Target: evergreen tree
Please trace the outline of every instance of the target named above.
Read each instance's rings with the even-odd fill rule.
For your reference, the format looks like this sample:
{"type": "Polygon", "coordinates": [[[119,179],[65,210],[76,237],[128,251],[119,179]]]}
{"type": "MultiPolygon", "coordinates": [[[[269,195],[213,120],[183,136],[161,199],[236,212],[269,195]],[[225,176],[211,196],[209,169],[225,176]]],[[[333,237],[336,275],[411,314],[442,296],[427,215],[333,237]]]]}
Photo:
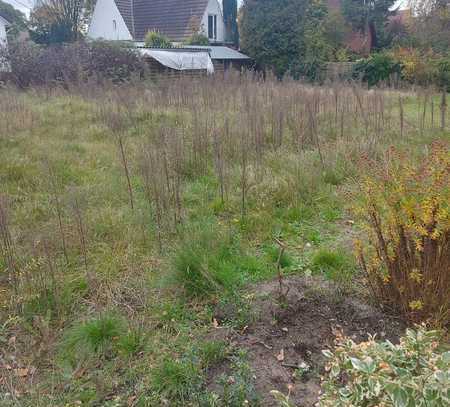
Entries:
{"type": "Polygon", "coordinates": [[[226,40],[232,43],[237,46],[239,43],[239,34],[237,24],[237,0],[223,0],[223,12],[225,25],[227,36],[226,40]]]}
{"type": "Polygon", "coordinates": [[[319,69],[328,58],[328,47],[326,43],[324,25],[327,14],[327,8],[322,0],[244,0],[241,12],[240,24],[241,46],[257,63],[262,69],[271,69],[279,78],[288,73],[295,77],[306,76],[313,79],[317,77],[319,69]]]}
{"type": "Polygon", "coordinates": [[[347,22],[351,24],[352,28],[365,33],[370,32],[372,39],[372,48],[380,48],[387,45],[386,24],[388,20],[389,16],[393,14],[392,7],[395,4],[396,0],[342,0],[341,4],[342,12],[347,22]]]}

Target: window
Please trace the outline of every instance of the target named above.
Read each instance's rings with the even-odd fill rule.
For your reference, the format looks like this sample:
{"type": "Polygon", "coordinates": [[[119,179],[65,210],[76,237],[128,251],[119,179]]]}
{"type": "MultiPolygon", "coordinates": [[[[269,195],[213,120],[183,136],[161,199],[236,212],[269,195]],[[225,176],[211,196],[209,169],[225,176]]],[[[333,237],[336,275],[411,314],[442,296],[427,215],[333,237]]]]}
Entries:
{"type": "Polygon", "coordinates": [[[113,20],[113,31],[117,31],[117,24],[116,20],[113,20]]]}
{"type": "Polygon", "coordinates": [[[218,39],[217,38],[217,15],[208,15],[208,38],[214,40],[218,39]]]}

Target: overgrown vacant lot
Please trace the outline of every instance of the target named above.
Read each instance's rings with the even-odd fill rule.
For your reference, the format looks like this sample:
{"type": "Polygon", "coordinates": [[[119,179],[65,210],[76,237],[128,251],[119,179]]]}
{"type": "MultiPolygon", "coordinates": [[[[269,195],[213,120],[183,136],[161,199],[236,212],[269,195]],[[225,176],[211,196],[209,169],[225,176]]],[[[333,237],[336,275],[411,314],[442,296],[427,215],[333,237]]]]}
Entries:
{"type": "Polygon", "coordinates": [[[384,162],[392,145],[407,155],[414,166],[437,140],[449,141],[448,118],[432,91],[400,92],[385,90],[366,91],[356,86],[309,87],[296,82],[259,82],[237,77],[226,80],[178,81],[165,84],[65,90],[42,89],[25,92],[2,90],[0,94],[0,313],[0,405],[51,406],[210,406],[275,405],[270,390],[291,391],[293,400],[307,406],[315,402],[323,366],[320,350],[331,346],[337,330],[362,341],[369,332],[396,339],[405,325],[374,308],[353,253],[353,239],[365,236],[350,212],[359,178],[368,171],[367,161],[384,162]]]}

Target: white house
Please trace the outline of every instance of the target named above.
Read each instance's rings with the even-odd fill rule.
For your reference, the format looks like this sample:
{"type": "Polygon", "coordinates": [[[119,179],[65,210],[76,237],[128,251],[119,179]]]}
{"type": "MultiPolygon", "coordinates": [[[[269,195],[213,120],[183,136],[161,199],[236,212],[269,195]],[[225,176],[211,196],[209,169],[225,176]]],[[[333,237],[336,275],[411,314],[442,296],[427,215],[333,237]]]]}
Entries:
{"type": "Polygon", "coordinates": [[[0,15],[0,46],[6,46],[7,42],[7,40],[6,29],[9,24],[9,23],[5,18],[0,15]]]}
{"type": "Polygon", "coordinates": [[[3,72],[9,72],[10,70],[10,65],[8,60],[4,51],[6,49],[7,45],[7,36],[6,29],[9,25],[9,23],[5,18],[0,15],[0,73],[3,72]]]}
{"type": "Polygon", "coordinates": [[[89,38],[95,39],[116,40],[142,42],[149,31],[157,31],[165,35],[174,43],[181,43],[190,37],[195,30],[199,31],[209,38],[210,43],[225,43],[227,35],[221,4],[216,0],[97,0],[88,33],[89,38]]]}

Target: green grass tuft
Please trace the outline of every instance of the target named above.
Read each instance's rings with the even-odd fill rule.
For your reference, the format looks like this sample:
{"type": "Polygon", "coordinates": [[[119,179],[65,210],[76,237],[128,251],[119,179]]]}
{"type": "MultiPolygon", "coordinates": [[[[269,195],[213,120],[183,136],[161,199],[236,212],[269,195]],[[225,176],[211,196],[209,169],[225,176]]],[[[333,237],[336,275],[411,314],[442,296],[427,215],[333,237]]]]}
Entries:
{"type": "Polygon", "coordinates": [[[349,281],[353,276],[355,269],[354,259],[341,249],[336,250],[320,249],[313,255],[311,263],[313,271],[317,272],[324,273],[327,278],[339,282],[349,281]]]}
{"type": "Polygon", "coordinates": [[[208,368],[219,364],[224,361],[228,357],[229,353],[228,344],[224,341],[218,340],[214,340],[203,343],[198,352],[203,367],[208,368]]]}
{"type": "Polygon", "coordinates": [[[203,297],[218,292],[232,292],[243,282],[254,277],[265,273],[264,265],[255,258],[246,254],[243,250],[239,242],[220,230],[217,226],[207,222],[193,224],[186,229],[183,240],[176,250],[173,257],[173,264],[174,276],[177,283],[182,286],[190,297],[203,297]]]}
{"type": "Polygon", "coordinates": [[[192,395],[198,393],[200,387],[202,383],[202,373],[200,369],[192,360],[186,359],[175,359],[172,357],[168,357],[163,360],[161,364],[152,370],[151,377],[151,382],[152,390],[161,396],[170,400],[176,401],[181,405],[191,399],[192,395]]]}
{"type": "Polygon", "coordinates": [[[126,357],[136,356],[143,348],[145,343],[145,337],[141,329],[134,329],[129,331],[120,337],[117,342],[117,349],[120,354],[126,357]]]}
{"type": "Polygon", "coordinates": [[[278,264],[278,261],[280,261],[280,267],[282,268],[286,268],[292,266],[293,262],[293,261],[290,255],[285,251],[282,254],[281,258],[279,258],[280,253],[280,249],[277,245],[272,245],[267,247],[265,251],[270,261],[276,265],[278,264]]]}
{"type": "Polygon", "coordinates": [[[82,323],[73,326],[66,334],[62,344],[63,358],[72,361],[95,355],[103,355],[112,350],[115,342],[119,340],[125,333],[125,325],[122,319],[114,315],[109,314],[105,314],[98,317],[82,323]]]}

